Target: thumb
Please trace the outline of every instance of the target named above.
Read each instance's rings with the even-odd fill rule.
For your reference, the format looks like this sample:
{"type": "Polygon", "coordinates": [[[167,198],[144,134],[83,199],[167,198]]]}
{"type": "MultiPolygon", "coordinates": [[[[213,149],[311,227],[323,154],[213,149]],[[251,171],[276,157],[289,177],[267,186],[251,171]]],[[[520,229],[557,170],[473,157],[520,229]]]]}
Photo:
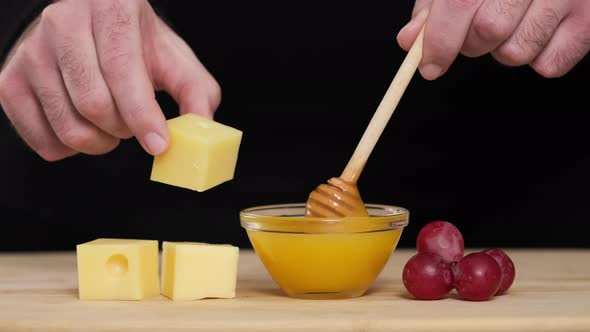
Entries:
{"type": "Polygon", "coordinates": [[[155,87],[159,90],[164,90],[176,101],[179,106],[181,114],[192,113],[197,114],[212,119],[215,112],[221,100],[221,90],[217,82],[197,58],[188,45],[179,37],[170,30],[163,44],[156,51],[152,71],[153,78],[155,87]]]}

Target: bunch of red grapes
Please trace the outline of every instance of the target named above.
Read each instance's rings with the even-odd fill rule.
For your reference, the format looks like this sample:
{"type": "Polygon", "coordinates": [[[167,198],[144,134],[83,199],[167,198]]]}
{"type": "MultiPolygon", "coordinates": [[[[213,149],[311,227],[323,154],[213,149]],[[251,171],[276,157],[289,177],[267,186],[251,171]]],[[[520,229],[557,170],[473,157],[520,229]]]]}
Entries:
{"type": "Polygon", "coordinates": [[[418,234],[417,243],[418,253],[407,262],[403,271],[403,281],[406,288],[416,299],[425,300],[434,300],[444,298],[454,287],[462,299],[474,301],[483,301],[491,299],[493,296],[505,293],[513,283],[515,276],[515,269],[512,260],[502,251],[498,249],[489,249],[464,256],[464,241],[461,233],[453,224],[443,221],[435,221],[424,226],[418,234]]]}

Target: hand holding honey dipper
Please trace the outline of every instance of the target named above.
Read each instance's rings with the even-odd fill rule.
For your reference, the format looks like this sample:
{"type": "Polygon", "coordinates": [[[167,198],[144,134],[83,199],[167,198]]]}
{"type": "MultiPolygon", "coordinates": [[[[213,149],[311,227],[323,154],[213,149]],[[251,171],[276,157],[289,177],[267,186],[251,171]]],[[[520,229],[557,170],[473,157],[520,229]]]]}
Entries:
{"type": "Polygon", "coordinates": [[[404,92],[412,78],[422,58],[424,28],[423,27],[385,94],[365,132],[351,158],[340,177],[331,178],[328,183],[319,185],[309,196],[306,206],[306,217],[359,217],[368,216],[367,212],[357,187],[357,181],[370,155],[398,104],[404,92]]]}

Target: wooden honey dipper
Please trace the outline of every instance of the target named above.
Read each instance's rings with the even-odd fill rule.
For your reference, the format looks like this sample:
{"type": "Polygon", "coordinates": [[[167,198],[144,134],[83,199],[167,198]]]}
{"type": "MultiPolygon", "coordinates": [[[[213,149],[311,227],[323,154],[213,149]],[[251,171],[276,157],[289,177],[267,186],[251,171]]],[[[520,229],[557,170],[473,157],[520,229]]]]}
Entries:
{"type": "Polygon", "coordinates": [[[422,58],[424,26],[423,27],[400,67],[377,109],[346,167],[340,177],[331,178],[328,183],[319,185],[309,196],[306,206],[306,217],[356,217],[369,216],[362,200],[356,183],[370,155],[393,113],[413,76],[422,58]]]}

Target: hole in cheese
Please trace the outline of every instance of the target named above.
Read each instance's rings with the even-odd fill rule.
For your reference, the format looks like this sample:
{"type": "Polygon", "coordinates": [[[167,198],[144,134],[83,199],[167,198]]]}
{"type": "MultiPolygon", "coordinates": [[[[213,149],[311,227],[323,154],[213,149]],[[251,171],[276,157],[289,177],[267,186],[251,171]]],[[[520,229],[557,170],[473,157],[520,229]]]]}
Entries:
{"type": "Polygon", "coordinates": [[[120,277],[128,272],[128,262],[127,258],[123,255],[119,254],[115,254],[110,256],[106,264],[106,268],[109,274],[116,277],[120,277]]]}

